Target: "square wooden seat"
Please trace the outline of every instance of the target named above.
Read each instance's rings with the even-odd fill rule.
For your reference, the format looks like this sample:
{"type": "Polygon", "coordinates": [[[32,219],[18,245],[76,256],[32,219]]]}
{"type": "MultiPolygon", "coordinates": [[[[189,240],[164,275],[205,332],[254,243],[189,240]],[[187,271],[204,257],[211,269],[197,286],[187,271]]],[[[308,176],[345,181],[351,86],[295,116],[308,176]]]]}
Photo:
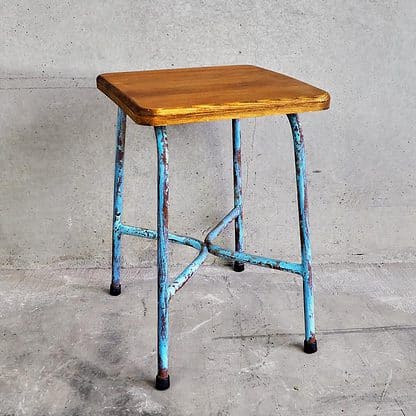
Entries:
{"type": "Polygon", "coordinates": [[[330,98],[327,92],[285,75],[251,65],[235,65],[210,67],[110,73],[99,75],[97,79],[97,87],[103,92],[137,123],[143,125],[162,126],[173,124],[189,123],[225,119],[262,116],[276,114],[289,114],[328,109],[330,98]]]}

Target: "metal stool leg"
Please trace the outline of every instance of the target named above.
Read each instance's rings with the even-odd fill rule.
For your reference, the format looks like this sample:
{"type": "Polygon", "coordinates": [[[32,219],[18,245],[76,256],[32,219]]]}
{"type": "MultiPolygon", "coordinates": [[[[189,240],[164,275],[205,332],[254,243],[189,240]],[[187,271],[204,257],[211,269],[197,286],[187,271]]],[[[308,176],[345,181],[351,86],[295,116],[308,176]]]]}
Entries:
{"type": "Polygon", "coordinates": [[[120,274],[121,250],[121,234],[120,230],[123,202],[124,165],[125,131],[126,133],[126,116],[122,109],[118,107],[116,131],[116,145],[115,164],[114,187],[113,214],[112,245],[112,281],[110,287],[110,294],[116,296],[121,293],[120,274]]]}
{"type": "Polygon", "coordinates": [[[297,114],[289,114],[288,118],[291,126],[294,143],[294,147],[296,170],[297,193],[301,246],[304,305],[305,333],[304,350],[307,353],[313,353],[317,351],[317,343],[315,335],[314,308],[313,285],[311,263],[311,250],[309,232],[308,203],[307,194],[306,167],[306,159],[304,145],[304,140],[301,125],[297,114]]]}
{"type": "MultiPolygon", "coordinates": [[[[241,168],[241,140],[240,119],[233,119],[232,122],[233,146],[233,167],[234,189],[234,208],[241,207],[241,213],[235,218],[235,252],[242,252],[244,248],[243,225],[242,202],[242,191],[241,168]]],[[[234,271],[241,272],[244,270],[244,263],[235,261],[233,267],[234,271]]]]}
{"type": "Polygon", "coordinates": [[[165,390],[169,388],[170,384],[170,380],[168,372],[169,309],[169,297],[168,288],[169,284],[168,277],[168,205],[169,193],[168,170],[168,147],[166,131],[166,127],[155,127],[157,146],[158,172],[158,194],[157,223],[157,256],[158,278],[158,373],[156,377],[156,389],[161,390],[165,390]]]}

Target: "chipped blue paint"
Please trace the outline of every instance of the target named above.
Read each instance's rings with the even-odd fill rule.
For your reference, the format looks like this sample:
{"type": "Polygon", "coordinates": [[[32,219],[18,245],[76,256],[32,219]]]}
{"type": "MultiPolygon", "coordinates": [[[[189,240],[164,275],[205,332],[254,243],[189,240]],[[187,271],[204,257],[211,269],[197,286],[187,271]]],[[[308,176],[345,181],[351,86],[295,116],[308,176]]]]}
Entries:
{"type": "Polygon", "coordinates": [[[120,288],[120,274],[121,252],[121,237],[122,233],[120,231],[123,202],[124,172],[124,151],[125,143],[126,117],[125,113],[118,107],[116,129],[116,142],[115,163],[114,186],[113,213],[112,244],[112,283],[110,291],[116,289],[116,290],[120,288]]]}
{"type": "Polygon", "coordinates": [[[315,333],[314,310],[313,283],[311,265],[311,250],[309,230],[308,207],[307,191],[306,172],[306,160],[303,134],[300,122],[297,114],[289,114],[288,117],[291,127],[293,136],[296,171],[297,193],[300,234],[302,263],[303,290],[304,296],[305,343],[309,343],[316,344],[315,333]]]}
{"type": "MultiPolygon", "coordinates": [[[[121,224],[120,227],[120,232],[123,234],[145,238],[152,239],[157,239],[157,232],[153,230],[121,224]]],[[[168,237],[169,241],[180,244],[188,246],[196,249],[201,250],[203,243],[199,240],[190,237],[178,235],[176,234],[168,233],[168,237]]]]}
{"type": "MultiPolygon", "coordinates": [[[[235,251],[238,253],[242,253],[244,246],[244,236],[243,219],[242,196],[241,162],[241,140],[240,119],[233,119],[232,122],[233,150],[233,171],[234,193],[234,207],[239,209],[239,213],[235,220],[235,251]]],[[[244,268],[244,264],[240,262],[234,262],[234,270],[239,271],[243,271],[244,268]]]]}
{"type": "Polygon", "coordinates": [[[231,222],[239,216],[241,212],[241,208],[239,207],[235,207],[214,227],[210,230],[205,239],[205,243],[209,245],[231,222]]]}
{"type": "Polygon", "coordinates": [[[168,208],[169,200],[168,159],[168,147],[166,131],[166,127],[155,127],[155,131],[157,147],[158,178],[157,195],[157,254],[158,276],[158,376],[162,379],[168,379],[168,344],[169,322],[169,291],[168,268],[168,208]]]}
{"type": "Polygon", "coordinates": [[[305,352],[316,352],[313,289],[311,266],[311,251],[309,235],[305,150],[301,126],[297,114],[287,114],[291,126],[294,144],[299,219],[302,263],[300,264],[244,253],[241,166],[241,140],[240,123],[238,119],[232,120],[233,152],[234,208],[210,230],[203,241],[191,237],[168,233],[168,206],[169,192],[168,169],[168,149],[166,127],[160,126],[155,128],[158,167],[157,212],[157,231],[123,224],[121,220],[123,200],[124,164],[124,153],[126,116],[119,107],[117,119],[116,136],[117,141],[116,152],[114,189],[113,234],[112,289],[120,289],[120,266],[121,234],[157,240],[158,290],[158,372],[156,386],[161,389],[169,388],[168,357],[169,329],[169,303],[174,294],[183,287],[210,254],[234,261],[234,270],[242,271],[245,263],[261,266],[293,273],[303,277],[305,329],[305,352]],[[168,272],[168,241],[194,248],[199,252],[192,262],[169,285],[168,272]],[[212,243],[233,220],[235,224],[235,250],[229,250],[212,243]]]}
{"type": "Polygon", "coordinates": [[[295,263],[288,262],[250,254],[246,253],[241,253],[223,248],[216,245],[209,245],[209,251],[210,253],[219,257],[240,262],[245,263],[249,263],[257,266],[261,266],[278,270],[280,270],[302,275],[303,269],[302,265],[295,263]]]}
{"type": "Polygon", "coordinates": [[[208,248],[205,246],[203,246],[200,251],[197,257],[177,276],[173,283],[169,285],[169,301],[177,291],[182,288],[184,284],[188,281],[205,260],[208,255],[208,248]]]}
{"type": "MultiPolygon", "coordinates": [[[[210,239],[203,242],[194,238],[168,233],[168,240],[178,244],[189,246],[199,251],[206,245],[209,253],[227,259],[251,264],[290,272],[301,275],[303,274],[303,269],[302,264],[293,263],[255,255],[247,253],[238,253],[212,244],[213,238],[214,240],[212,233],[210,239]]],[[[129,226],[122,224],[119,231],[123,234],[151,239],[157,239],[157,232],[153,230],[137,227],[129,226]]],[[[233,209],[230,216],[227,215],[228,219],[227,225],[238,215],[239,211],[233,209]]],[[[225,227],[223,218],[210,232],[220,226],[222,231],[225,227]]]]}

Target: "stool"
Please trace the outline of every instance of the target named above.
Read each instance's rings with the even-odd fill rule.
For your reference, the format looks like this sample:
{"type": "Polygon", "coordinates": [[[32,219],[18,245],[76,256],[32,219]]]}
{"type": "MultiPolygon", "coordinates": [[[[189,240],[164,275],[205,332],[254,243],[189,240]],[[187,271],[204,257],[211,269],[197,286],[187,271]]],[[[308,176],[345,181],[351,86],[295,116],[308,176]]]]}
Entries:
{"type": "Polygon", "coordinates": [[[156,378],[156,388],[160,390],[168,389],[170,385],[168,366],[169,303],[174,295],[191,277],[209,254],[233,261],[235,272],[244,271],[244,263],[295,273],[303,278],[305,337],[303,350],[307,353],[317,352],[317,343],[315,335],[313,288],[311,264],[311,250],[309,233],[305,154],[303,134],[297,113],[329,109],[329,93],[285,75],[251,65],[224,66],[101,74],[97,78],[97,87],[117,104],[116,146],[112,243],[112,280],[109,293],[114,296],[121,294],[120,273],[121,237],[124,234],[157,240],[158,298],[158,372],[156,378]],[[301,264],[249,254],[244,251],[244,239],[242,195],[240,132],[240,118],[265,116],[276,114],[287,114],[293,137],[296,169],[297,197],[300,230],[301,264]],[[234,207],[216,226],[211,229],[203,241],[197,239],[168,232],[168,214],[169,198],[167,125],[211,121],[223,119],[232,119],[234,195],[234,207]],[[122,222],[126,113],[136,124],[154,126],[157,148],[158,173],[157,196],[157,231],[127,225],[122,222]],[[168,245],[169,241],[194,248],[199,252],[193,261],[171,282],[168,277],[168,245]],[[213,243],[216,238],[233,220],[235,225],[235,250],[229,250],[213,243]]]}

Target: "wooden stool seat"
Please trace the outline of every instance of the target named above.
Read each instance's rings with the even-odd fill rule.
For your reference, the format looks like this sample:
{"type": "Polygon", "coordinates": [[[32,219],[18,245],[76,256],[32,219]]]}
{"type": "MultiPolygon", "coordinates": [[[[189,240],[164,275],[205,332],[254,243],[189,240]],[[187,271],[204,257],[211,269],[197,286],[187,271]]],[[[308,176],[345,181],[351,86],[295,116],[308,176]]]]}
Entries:
{"type": "Polygon", "coordinates": [[[288,114],[323,110],[329,108],[329,93],[288,76],[258,67],[249,65],[236,65],[234,66],[225,66],[112,73],[98,75],[97,80],[97,87],[103,92],[137,123],[143,125],[159,126],[237,118],[262,116],[276,114],[288,114]]]}

